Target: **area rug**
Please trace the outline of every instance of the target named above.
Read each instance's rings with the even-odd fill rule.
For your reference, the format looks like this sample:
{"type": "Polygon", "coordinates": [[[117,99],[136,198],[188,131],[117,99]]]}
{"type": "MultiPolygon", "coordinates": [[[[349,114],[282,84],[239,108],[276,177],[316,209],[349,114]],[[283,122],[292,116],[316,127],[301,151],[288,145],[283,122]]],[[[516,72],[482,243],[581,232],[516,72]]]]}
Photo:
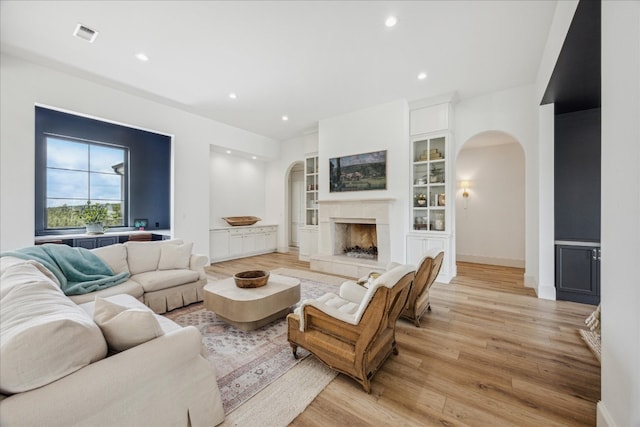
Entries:
{"type": "MultiPolygon", "coordinates": [[[[290,418],[289,409],[295,414],[289,422],[302,411],[335,375],[333,371],[328,370],[314,358],[305,359],[310,355],[303,348],[298,349],[299,358],[295,360],[287,340],[286,319],[280,319],[253,331],[242,331],[217,318],[215,314],[207,310],[199,303],[165,315],[182,326],[193,325],[201,332],[208,359],[217,372],[218,384],[222,397],[225,414],[229,415],[241,405],[291,369],[300,365],[294,377],[290,376],[283,379],[284,387],[273,386],[279,391],[267,394],[261,400],[266,408],[273,407],[275,402],[281,401],[284,393],[294,391],[294,400],[285,400],[287,408],[280,408],[277,412],[286,418],[290,418]],[[307,381],[313,380],[311,385],[301,382],[302,377],[307,381]],[[278,397],[273,403],[269,397],[278,397]]],[[[290,269],[275,269],[272,273],[298,278],[301,282],[301,300],[318,297],[327,292],[336,292],[339,284],[345,279],[322,274],[290,269]]],[[[244,420],[240,425],[249,425],[248,421],[254,412],[252,409],[233,416],[244,420]]],[[[211,280],[221,278],[208,274],[211,280]]],[[[254,410],[257,403],[252,400],[251,406],[254,410]]]]}
{"type": "Polygon", "coordinates": [[[590,330],[586,330],[580,329],[578,330],[582,338],[599,362],[601,362],[601,307],[599,304],[595,311],[589,315],[585,321],[590,330]]]}

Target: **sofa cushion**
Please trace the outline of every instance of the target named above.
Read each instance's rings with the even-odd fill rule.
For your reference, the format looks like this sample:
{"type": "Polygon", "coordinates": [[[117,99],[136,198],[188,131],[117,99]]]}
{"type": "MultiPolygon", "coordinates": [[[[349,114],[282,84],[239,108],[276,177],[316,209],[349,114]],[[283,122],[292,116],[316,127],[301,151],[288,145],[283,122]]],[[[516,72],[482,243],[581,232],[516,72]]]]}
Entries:
{"type": "Polygon", "coordinates": [[[0,275],[2,274],[8,269],[16,265],[23,264],[28,262],[30,261],[19,258],[11,256],[4,256],[0,257],[0,275]]]}
{"type": "MultiPolygon", "coordinates": [[[[136,308],[150,311],[152,310],[142,302],[126,294],[120,294],[112,296],[105,297],[104,300],[129,308],[136,308]]],[[[181,329],[182,327],[173,321],[166,317],[158,315],[155,316],[164,334],[166,334],[181,329]]],[[[80,305],[81,308],[93,319],[95,308],[95,301],[91,301],[80,305]]]]}
{"type": "Polygon", "coordinates": [[[97,297],[95,301],[94,312],[93,318],[102,331],[109,347],[111,349],[117,352],[126,350],[148,341],[164,334],[153,312],[146,308],[131,308],[97,297]]]}
{"type": "Polygon", "coordinates": [[[133,280],[130,279],[115,286],[85,294],[69,296],[69,298],[77,304],[81,304],[87,302],[94,301],[96,297],[100,297],[104,298],[109,296],[121,294],[127,294],[139,299],[141,299],[144,293],[144,290],[140,284],[133,280]]]}
{"type": "Polygon", "coordinates": [[[7,394],[18,393],[44,386],[105,357],[107,350],[107,345],[99,328],[85,312],[62,293],[58,286],[41,274],[39,280],[37,267],[26,263],[20,267],[33,270],[26,275],[9,274],[11,269],[6,270],[2,277],[2,281],[12,282],[8,291],[1,299],[0,324],[0,393],[7,394]]]}
{"type": "Polygon", "coordinates": [[[158,267],[159,270],[179,269],[188,269],[192,251],[193,243],[186,243],[178,245],[162,245],[161,248],[160,257],[158,267]]]}
{"type": "MultiPolygon", "coordinates": [[[[12,259],[22,261],[9,264],[5,264],[5,268],[1,269],[0,292],[0,298],[2,298],[14,287],[22,284],[26,282],[38,282],[43,280],[52,282],[58,290],[62,293],[62,291],[59,287],[59,283],[53,274],[48,271],[44,266],[36,261],[22,260],[16,258],[12,259]]],[[[13,257],[2,257],[0,259],[4,260],[13,257]]]]}
{"type": "Polygon", "coordinates": [[[150,242],[141,242],[129,241],[124,244],[127,250],[127,259],[130,273],[133,275],[145,272],[157,270],[162,246],[170,244],[179,245],[183,243],[183,241],[179,239],[174,240],[150,242]]]}
{"type": "MultiPolygon", "coordinates": [[[[55,284],[59,287],[61,285],[55,275],[40,263],[34,260],[27,260],[11,256],[2,256],[0,259],[0,275],[4,274],[8,270],[19,265],[33,265],[43,274],[55,284]]],[[[0,288],[4,289],[5,282],[0,282],[0,288]]],[[[17,282],[10,281],[9,283],[15,284],[17,282]]],[[[14,270],[14,273],[18,270],[14,270]]]]}
{"type": "Polygon", "coordinates": [[[91,251],[106,263],[112,270],[116,274],[124,272],[130,273],[127,261],[127,248],[122,244],[115,244],[94,249],[91,251]]]}
{"type": "Polygon", "coordinates": [[[177,270],[160,270],[137,274],[131,279],[141,284],[145,292],[151,292],[190,283],[198,280],[200,275],[198,271],[183,269],[177,270]]]}

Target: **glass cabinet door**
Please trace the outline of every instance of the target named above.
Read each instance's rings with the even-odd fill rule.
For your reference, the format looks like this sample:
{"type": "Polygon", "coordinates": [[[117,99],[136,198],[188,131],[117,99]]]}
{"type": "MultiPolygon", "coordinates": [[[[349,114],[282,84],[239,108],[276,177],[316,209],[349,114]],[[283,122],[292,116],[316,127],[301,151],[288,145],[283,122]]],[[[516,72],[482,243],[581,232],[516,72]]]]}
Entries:
{"type": "Polygon", "coordinates": [[[318,156],[306,158],[305,163],[305,211],[306,209],[305,225],[312,226],[316,226],[318,219],[318,156]]]}
{"type": "Polygon", "coordinates": [[[445,221],[446,191],[446,162],[445,157],[446,137],[440,136],[431,138],[418,138],[412,142],[412,189],[413,197],[412,216],[413,230],[420,231],[446,231],[445,221]]]}

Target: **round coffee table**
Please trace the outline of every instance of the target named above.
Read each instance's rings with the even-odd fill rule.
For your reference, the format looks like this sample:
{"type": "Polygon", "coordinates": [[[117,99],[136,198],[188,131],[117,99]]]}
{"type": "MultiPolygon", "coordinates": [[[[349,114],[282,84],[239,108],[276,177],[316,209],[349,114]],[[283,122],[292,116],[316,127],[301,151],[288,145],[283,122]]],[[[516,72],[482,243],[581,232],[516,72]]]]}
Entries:
{"type": "Polygon", "coordinates": [[[267,285],[256,288],[240,288],[236,286],[233,277],[221,280],[208,282],[204,287],[204,304],[205,308],[215,313],[218,317],[239,329],[247,331],[259,328],[274,320],[285,316],[290,312],[290,307],[300,301],[300,280],[293,278],[270,273],[267,285]]]}

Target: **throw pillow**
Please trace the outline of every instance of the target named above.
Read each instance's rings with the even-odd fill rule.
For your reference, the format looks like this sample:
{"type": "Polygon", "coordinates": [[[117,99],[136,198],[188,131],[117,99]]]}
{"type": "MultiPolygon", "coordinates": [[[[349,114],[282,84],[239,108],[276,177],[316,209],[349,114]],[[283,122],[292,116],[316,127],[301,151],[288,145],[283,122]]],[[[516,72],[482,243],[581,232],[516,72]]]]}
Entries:
{"type": "Polygon", "coordinates": [[[123,351],[163,335],[163,331],[153,312],[147,309],[133,308],[122,306],[96,296],[94,312],[94,321],[100,327],[110,349],[118,352],[123,351]]]}
{"type": "Polygon", "coordinates": [[[185,243],[180,245],[166,244],[161,247],[161,252],[158,267],[159,270],[179,269],[188,269],[192,250],[193,243],[185,243]]]}

